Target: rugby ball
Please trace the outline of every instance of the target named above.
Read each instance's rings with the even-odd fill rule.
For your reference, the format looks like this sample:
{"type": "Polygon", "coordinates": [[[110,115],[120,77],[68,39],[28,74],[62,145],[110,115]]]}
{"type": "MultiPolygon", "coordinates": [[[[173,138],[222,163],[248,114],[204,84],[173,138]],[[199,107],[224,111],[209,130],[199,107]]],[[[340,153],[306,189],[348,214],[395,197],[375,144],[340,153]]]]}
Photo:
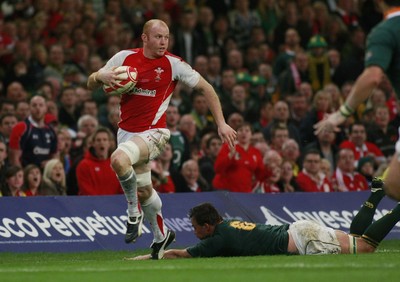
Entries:
{"type": "Polygon", "coordinates": [[[103,88],[106,93],[112,95],[120,95],[131,92],[135,86],[137,82],[137,78],[138,74],[136,68],[129,66],[120,66],[115,69],[115,71],[124,71],[118,75],[118,82],[120,85],[115,84],[109,85],[103,85],[103,88]]]}

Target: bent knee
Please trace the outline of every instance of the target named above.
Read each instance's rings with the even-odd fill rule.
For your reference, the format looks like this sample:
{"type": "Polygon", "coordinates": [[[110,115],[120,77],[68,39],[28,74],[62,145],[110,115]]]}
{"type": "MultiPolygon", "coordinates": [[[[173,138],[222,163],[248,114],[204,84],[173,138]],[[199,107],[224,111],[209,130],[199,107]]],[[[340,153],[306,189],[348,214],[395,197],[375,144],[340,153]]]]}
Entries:
{"type": "Polygon", "coordinates": [[[129,158],[125,152],[117,149],[111,156],[111,165],[114,171],[119,175],[123,175],[127,169],[128,170],[132,165],[131,162],[129,158]]]}

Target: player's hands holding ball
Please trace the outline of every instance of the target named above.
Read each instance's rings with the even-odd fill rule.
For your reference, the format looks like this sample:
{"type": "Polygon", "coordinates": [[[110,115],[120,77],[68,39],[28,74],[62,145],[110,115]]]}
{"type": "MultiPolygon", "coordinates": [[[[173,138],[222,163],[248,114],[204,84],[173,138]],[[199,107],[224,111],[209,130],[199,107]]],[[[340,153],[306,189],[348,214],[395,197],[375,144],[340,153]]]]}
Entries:
{"type": "Polygon", "coordinates": [[[121,95],[132,91],[135,86],[137,82],[138,73],[136,69],[132,67],[128,66],[120,66],[118,67],[114,67],[110,69],[100,69],[96,74],[94,78],[96,82],[103,83],[103,88],[106,93],[112,95],[121,95]]]}

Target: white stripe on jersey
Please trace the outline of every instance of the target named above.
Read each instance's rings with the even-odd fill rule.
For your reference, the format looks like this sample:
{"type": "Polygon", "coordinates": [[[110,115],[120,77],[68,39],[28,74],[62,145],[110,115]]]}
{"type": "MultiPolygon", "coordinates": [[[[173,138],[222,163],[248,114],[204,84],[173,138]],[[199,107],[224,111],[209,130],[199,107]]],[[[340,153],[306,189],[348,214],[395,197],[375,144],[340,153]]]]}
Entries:
{"type": "Polygon", "coordinates": [[[135,53],[137,53],[131,50],[122,50],[116,54],[111,58],[110,59],[102,69],[109,69],[115,66],[122,66],[123,63],[126,58],[130,55],[135,53]]]}
{"type": "Polygon", "coordinates": [[[196,71],[188,64],[184,61],[179,59],[179,58],[172,56],[166,55],[166,56],[170,62],[172,67],[172,79],[176,81],[177,80],[181,81],[182,82],[191,88],[193,88],[196,86],[200,79],[200,74],[196,71]]]}

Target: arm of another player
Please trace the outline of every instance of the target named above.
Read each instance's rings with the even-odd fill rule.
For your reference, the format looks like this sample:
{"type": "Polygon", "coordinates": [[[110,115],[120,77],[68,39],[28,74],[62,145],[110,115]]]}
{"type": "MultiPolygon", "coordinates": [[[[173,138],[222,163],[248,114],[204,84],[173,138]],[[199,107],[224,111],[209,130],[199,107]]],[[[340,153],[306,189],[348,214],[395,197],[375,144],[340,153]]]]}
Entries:
{"type": "Polygon", "coordinates": [[[195,89],[201,92],[206,97],[208,105],[218,127],[218,132],[223,142],[227,142],[232,149],[235,145],[236,135],[237,135],[236,131],[231,128],[225,121],[222,111],[221,103],[214,89],[204,78],[200,76],[200,80],[195,87],[195,89]]]}
{"type": "Polygon", "coordinates": [[[384,75],[383,71],[380,67],[376,66],[371,66],[366,68],[363,72],[358,78],[345,102],[339,110],[328,116],[328,118],[321,121],[314,125],[315,133],[316,134],[323,130],[337,129],[337,126],[343,123],[348,117],[352,115],[356,108],[370,96],[373,89],[377,87],[383,79],[384,75]]]}
{"type": "MultiPolygon", "coordinates": [[[[166,250],[164,254],[163,259],[168,259],[187,258],[192,258],[192,257],[186,249],[169,249],[171,250],[166,250]]],[[[146,254],[146,255],[137,256],[132,258],[125,258],[125,260],[147,260],[151,259],[151,255],[150,254],[146,254]]]]}

